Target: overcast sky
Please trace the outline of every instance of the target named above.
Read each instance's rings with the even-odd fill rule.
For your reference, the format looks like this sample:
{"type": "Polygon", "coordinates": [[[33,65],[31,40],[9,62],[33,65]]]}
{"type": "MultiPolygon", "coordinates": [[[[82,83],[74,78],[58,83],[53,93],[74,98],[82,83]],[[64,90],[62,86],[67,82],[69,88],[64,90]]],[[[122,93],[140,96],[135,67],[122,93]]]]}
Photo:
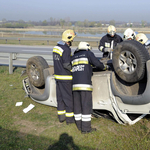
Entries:
{"type": "Polygon", "coordinates": [[[56,20],[68,18],[69,17],[71,22],[72,21],[84,21],[85,19],[89,21],[101,21],[103,20],[108,21],[113,20],[118,21],[135,22],[133,21],[139,22],[143,21],[150,22],[150,0],[0,0],[0,20],[4,19],[9,20],[21,20],[19,19],[26,21],[41,21],[45,20],[49,21],[51,17],[56,19],[56,20]]]}

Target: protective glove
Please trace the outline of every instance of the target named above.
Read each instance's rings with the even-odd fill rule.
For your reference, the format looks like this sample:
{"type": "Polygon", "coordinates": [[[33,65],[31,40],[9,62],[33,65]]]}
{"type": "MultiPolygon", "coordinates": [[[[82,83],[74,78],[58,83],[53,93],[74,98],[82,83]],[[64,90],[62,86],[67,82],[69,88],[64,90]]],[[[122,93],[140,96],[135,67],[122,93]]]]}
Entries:
{"type": "Polygon", "coordinates": [[[104,48],[104,52],[112,52],[112,49],[110,48],[104,48]]]}
{"type": "Polygon", "coordinates": [[[106,71],[104,70],[110,70],[110,66],[108,65],[104,65],[105,68],[102,70],[106,71]]]}

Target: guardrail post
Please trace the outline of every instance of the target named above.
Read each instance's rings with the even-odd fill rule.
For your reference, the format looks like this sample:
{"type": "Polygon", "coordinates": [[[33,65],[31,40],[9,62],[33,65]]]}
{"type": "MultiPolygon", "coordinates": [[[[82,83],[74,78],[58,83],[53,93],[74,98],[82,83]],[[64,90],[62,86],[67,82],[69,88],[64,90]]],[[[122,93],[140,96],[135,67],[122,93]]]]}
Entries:
{"type": "Polygon", "coordinates": [[[7,38],[6,40],[6,45],[7,43],[7,38]]]}
{"type": "Polygon", "coordinates": [[[47,45],[49,45],[49,40],[47,40],[47,45]]]}
{"type": "Polygon", "coordinates": [[[18,38],[19,42],[20,45],[20,38],[18,38]]]}
{"type": "Polygon", "coordinates": [[[99,41],[97,41],[97,46],[99,46],[99,41]]]}
{"type": "Polygon", "coordinates": [[[12,53],[9,53],[9,74],[13,74],[13,66],[12,53]]]}
{"type": "Polygon", "coordinates": [[[12,60],[16,60],[17,58],[17,53],[12,53],[12,60]]]}

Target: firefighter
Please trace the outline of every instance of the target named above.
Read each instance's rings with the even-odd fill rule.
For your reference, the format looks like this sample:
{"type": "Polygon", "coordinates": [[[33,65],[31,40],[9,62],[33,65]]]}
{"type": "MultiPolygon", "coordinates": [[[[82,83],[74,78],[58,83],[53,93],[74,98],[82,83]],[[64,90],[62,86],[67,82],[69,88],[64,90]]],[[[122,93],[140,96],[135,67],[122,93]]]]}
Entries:
{"type": "Polygon", "coordinates": [[[56,87],[57,103],[58,117],[60,122],[64,122],[66,119],[66,122],[67,124],[74,123],[73,106],[72,87],[72,80],[71,67],[72,69],[71,62],[71,50],[70,46],[72,45],[73,39],[74,39],[76,35],[74,31],[72,30],[65,30],[62,35],[62,41],[59,41],[55,47],[53,49],[53,54],[54,70],[54,74],[56,82],[56,87]]]}
{"type": "Polygon", "coordinates": [[[101,38],[100,43],[98,47],[99,50],[103,52],[103,57],[109,57],[110,53],[111,51],[112,53],[112,51],[117,44],[123,41],[121,37],[120,36],[116,34],[116,28],[112,25],[110,25],[107,30],[107,34],[101,38]]]}
{"type": "Polygon", "coordinates": [[[124,32],[124,37],[123,35],[124,40],[134,40],[136,35],[136,34],[131,28],[127,28],[124,32]]]}
{"type": "Polygon", "coordinates": [[[93,131],[96,131],[96,128],[91,128],[91,122],[92,104],[92,84],[91,79],[92,73],[92,69],[91,65],[95,66],[96,67],[100,70],[105,70],[106,68],[106,66],[101,63],[90,50],[91,50],[89,43],[85,42],[80,42],[77,49],[72,57],[72,65],[73,85],[73,89],[74,109],[74,114],[75,120],[78,130],[81,130],[81,133],[89,133],[93,131]]]}
{"type": "Polygon", "coordinates": [[[150,42],[147,37],[144,33],[138,33],[136,36],[136,40],[142,44],[143,45],[144,45],[147,50],[150,50],[150,42]]]}

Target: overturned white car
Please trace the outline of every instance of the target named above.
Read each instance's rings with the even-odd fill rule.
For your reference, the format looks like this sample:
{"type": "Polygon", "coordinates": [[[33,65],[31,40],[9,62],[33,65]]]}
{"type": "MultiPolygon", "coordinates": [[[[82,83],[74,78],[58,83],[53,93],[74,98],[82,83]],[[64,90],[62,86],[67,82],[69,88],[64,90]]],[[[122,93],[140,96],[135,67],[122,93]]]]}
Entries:
{"type": "MultiPolygon", "coordinates": [[[[113,52],[112,60],[100,60],[112,67],[110,70],[104,71],[99,72],[93,69],[93,75],[92,79],[93,89],[93,113],[98,116],[102,116],[102,113],[106,112],[115,120],[120,124],[129,124],[131,125],[135,123],[145,116],[145,115],[150,114],[150,57],[148,52],[143,45],[136,41],[133,40],[129,41],[125,41],[117,45],[113,52]]],[[[55,83],[53,67],[49,67],[46,61],[43,57],[39,56],[36,56],[29,58],[27,62],[26,69],[28,77],[23,80],[23,86],[27,95],[33,100],[39,103],[51,106],[57,107],[56,92],[56,85],[55,83]]]]}

